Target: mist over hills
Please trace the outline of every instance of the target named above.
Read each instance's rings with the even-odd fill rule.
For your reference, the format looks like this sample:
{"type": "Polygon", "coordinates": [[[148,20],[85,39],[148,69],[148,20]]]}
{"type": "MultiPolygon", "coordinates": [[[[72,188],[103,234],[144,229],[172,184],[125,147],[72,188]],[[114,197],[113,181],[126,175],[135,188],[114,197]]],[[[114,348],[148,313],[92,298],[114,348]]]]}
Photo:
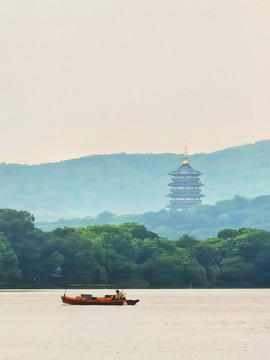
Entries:
{"type": "MultiPolygon", "coordinates": [[[[165,195],[169,193],[168,184],[170,180],[169,172],[176,169],[181,165],[182,155],[176,154],[122,154],[96,155],[54,163],[34,165],[0,164],[0,207],[32,212],[38,221],[48,221],[63,218],[94,216],[105,211],[110,211],[116,214],[144,213],[150,211],[158,211],[166,207],[168,200],[165,195]]],[[[205,196],[203,200],[203,204],[212,204],[218,201],[233,198],[236,194],[247,198],[270,194],[270,180],[269,176],[270,160],[270,139],[259,142],[226,149],[208,154],[196,154],[189,157],[190,166],[203,173],[201,180],[204,185],[202,191],[205,196]]]]}

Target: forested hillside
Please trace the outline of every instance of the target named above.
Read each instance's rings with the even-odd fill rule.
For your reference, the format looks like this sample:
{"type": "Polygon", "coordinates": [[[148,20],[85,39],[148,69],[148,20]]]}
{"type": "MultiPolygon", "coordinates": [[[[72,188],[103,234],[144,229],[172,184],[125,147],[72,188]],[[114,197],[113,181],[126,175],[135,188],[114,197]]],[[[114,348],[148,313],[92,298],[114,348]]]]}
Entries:
{"type": "Polygon", "coordinates": [[[2,209],[0,213],[0,286],[5,287],[45,287],[60,286],[67,283],[90,284],[114,284],[118,286],[175,288],[192,286],[199,287],[248,287],[270,287],[270,232],[248,228],[220,230],[216,236],[200,242],[194,237],[185,234],[175,241],[160,237],[143,226],[135,223],[125,223],[121,225],[108,225],[90,226],[82,228],[68,228],[56,229],[50,232],[43,232],[35,227],[33,216],[27,212],[2,209]]]}
{"type": "MultiPolygon", "coordinates": [[[[158,211],[165,208],[168,203],[166,196],[170,191],[167,185],[170,181],[169,172],[178,168],[182,160],[182,156],[174,154],[133,154],[128,154],[96,155],[57,163],[27,166],[29,165],[0,164],[0,208],[23,209],[33,213],[39,221],[56,220],[60,218],[69,218],[89,216],[94,216],[106,210],[118,214],[144,213],[150,211],[158,211]]],[[[191,166],[203,173],[201,179],[204,184],[202,190],[205,195],[203,199],[203,204],[214,203],[220,200],[230,199],[236,195],[251,197],[269,194],[270,184],[269,172],[270,164],[270,140],[227,149],[209,154],[197,154],[189,157],[191,166]]]]}
{"type": "Polygon", "coordinates": [[[157,212],[149,212],[137,215],[135,214],[116,215],[110,212],[105,212],[101,213],[96,217],[61,219],[55,222],[38,222],[37,226],[44,230],[52,230],[58,227],[78,227],[91,225],[112,224],[119,225],[125,222],[136,222],[142,224],[160,236],[164,236],[172,239],[176,239],[183,234],[187,233],[201,240],[213,236],[218,232],[220,228],[227,227],[237,228],[248,227],[254,228],[255,226],[268,231],[270,228],[270,195],[249,199],[244,197],[236,196],[232,199],[228,200],[220,201],[213,205],[208,205],[202,204],[196,207],[188,209],[188,211],[178,212],[167,211],[164,209],[157,212]]]}

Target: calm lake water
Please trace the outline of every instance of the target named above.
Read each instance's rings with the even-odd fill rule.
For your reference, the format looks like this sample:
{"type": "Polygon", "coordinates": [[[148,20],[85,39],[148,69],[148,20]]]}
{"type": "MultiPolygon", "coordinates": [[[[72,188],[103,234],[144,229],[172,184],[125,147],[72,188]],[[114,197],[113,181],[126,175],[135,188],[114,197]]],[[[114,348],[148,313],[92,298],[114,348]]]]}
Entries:
{"type": "MultiPolygon", "coordinates": [[[[127,297],[142,300],[135,306],[77,306],[63,305],[60,301],[61,290],[21,291],[0,291],[0,360],[55,360],[115,359],[194,360],[206,359],[211,360],[270,360],[270,290],[202,290],[188,289],[186,290],[127,290],[127,297]]],[[[112,292],[112,290],[69,290],[67,295],[78,295],[84,291],[100,296],[112,292]]]]}

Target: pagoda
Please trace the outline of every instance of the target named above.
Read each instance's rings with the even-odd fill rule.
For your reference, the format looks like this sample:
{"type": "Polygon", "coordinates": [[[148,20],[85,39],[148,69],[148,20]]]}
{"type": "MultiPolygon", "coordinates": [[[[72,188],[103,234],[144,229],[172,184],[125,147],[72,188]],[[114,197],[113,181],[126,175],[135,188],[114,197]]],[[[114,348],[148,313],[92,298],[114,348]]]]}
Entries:
{"type": "Polygon", "coordinates": [[[181,165],[179,169],[168,174],[172,176],[172,182],[167,185],[171,187],[170,195],[166,195],[170,198],[170,203],[167,207],[172,210],[176,210],[180,211],[198,205],[203,201],[201,199],[204,195],[201,194],[201,186],[203,186],[199,178],[202,173],[193,169],[189,164],[187,151],[185,146],[184,158],[181,165]]]}

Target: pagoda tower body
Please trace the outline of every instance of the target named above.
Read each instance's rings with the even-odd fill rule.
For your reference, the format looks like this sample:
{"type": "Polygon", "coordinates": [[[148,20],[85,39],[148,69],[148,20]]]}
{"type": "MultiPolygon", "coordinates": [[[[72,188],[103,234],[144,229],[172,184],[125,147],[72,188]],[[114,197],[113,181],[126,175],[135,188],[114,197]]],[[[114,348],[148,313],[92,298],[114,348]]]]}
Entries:
{"type": "Polygon", "coordinates": [[[189,164],[187,159],[188,155],[185,148],[184,158],[181,165],[179,169],[168,174],[172,176],[172,183],[168,184],[171,188],[169,196],[167,195],[170,199],[170,204],[167,206],[172,210],[176,210],[180,211],[198,205],[203,201],[201,199],[204,195],[201,194],[201,188],[203,185],[200,181],[200,175],[203,175],[198,171],[194,170],[189,164]]]}

